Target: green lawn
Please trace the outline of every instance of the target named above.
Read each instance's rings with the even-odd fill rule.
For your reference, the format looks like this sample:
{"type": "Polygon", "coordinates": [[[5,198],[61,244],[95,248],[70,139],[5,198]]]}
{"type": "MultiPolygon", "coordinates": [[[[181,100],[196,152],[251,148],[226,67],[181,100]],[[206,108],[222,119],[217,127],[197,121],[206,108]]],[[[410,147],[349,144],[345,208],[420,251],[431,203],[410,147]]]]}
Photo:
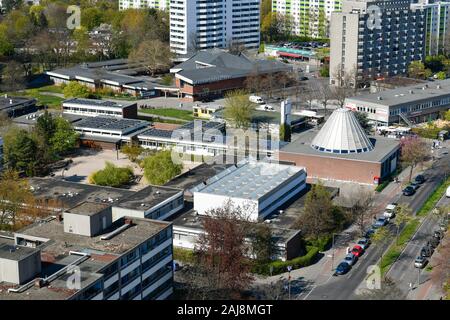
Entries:
{"type": "Polygon", "coordinates": [[[166,108],[162,109],[141,109],[140,112],[158,116],[163,116],[189,121],[194,120],[194,116],[193,116],[191,111],[175,109],[173,108],[166,108]]]}
{"type": "Polygon", "coordinates": [[[63,88],[61,86],[53,85],[47,85],[49,86],[45,86],[35,89],[39,92],[49,92],[54,93],[63,94],[63,88]]]}

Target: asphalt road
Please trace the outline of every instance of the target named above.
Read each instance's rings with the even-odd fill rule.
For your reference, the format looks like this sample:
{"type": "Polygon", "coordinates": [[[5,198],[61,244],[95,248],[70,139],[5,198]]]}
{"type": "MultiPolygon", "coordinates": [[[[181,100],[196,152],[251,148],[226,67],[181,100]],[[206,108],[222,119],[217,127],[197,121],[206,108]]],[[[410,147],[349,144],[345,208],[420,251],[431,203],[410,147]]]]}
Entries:
{"type": "MultiPolygon", "coordinates": [[[[412,239],[407,245],[404,250],[387,274],[387,276],[394,280],[402,291],[406,293],[410,290],[410,282],[413,288],[417,286],[418,283],[422,283],[430,279],[430,274],[414,267],[414,260],[419,254],[420,249],[427,243],[428,239],[439,226],[439,221],[431,216],[430,214],[424,221],[412,239]]],[[[438,207],[444,207],[450,205],[450,198],[448,198],[444,195],[437,204],[438,207]]]]}
{"type": "MultiPolygon", "coordinates": [[[[367,276],[367,268],[372,265],[376,264],[380,257],[381,251],[386,250],[389,244],[385,244],[383,247],[374,245],[370,246],[367,251],[346,275],[333,277],[330,270],[330,278],[324,283],[311,285],[307,288],[297,297],[298,299],[321,300],[340,300],[353,299],[357,298],[355,291],[361,284],[367,276]]],[[[436,160],[432,168],[425,171],[427,181],[417,190],[415,195],[408,197],[402,195],[397,197],[399,203],[408,203],[415,214],[437,186],[443,177],[443,169],[450,161],[450,155],[442,155],[441,159],[436,160]]],[[[408,277],[408,279],[400,279],[402,286],[406,285],[409,286],[408,277]]],[[[408,259],[412,259],[409,254],[407,259],[405,254],[406,261],[404,265],[412,265],[408,259]]],[[[395,225],[387,225],[392,232],[395,232],[395,225]]],[[[419,248],[410,251],[414,253],[414,258],[419,248]]],[[[424,232],[428,231],[424,225],[424,232]]],[[[398,274],[401,274],[402,270],[398,270],[398,274]]],[[[339,262],[337,260],[335,267],[339,262]]],[[[417,278],[417,270],[415,274],[417,278]]]]}

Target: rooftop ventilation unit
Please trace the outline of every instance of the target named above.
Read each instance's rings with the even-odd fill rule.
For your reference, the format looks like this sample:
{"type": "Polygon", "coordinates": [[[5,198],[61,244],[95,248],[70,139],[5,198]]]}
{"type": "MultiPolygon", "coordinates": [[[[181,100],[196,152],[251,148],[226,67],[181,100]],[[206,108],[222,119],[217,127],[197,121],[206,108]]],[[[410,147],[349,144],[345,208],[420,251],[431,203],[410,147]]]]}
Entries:
{"type": "Polygon", "coordinates": [[[381,101],[379,100],[382,100],[382,98],[383,97],[379,96],[378,95],[377,100],[381,101]]]}
{"type": "Polygon", "coordinates": [[[437,89],[441,89],[441,86],[439,85],[437,85],[437,89]]]}

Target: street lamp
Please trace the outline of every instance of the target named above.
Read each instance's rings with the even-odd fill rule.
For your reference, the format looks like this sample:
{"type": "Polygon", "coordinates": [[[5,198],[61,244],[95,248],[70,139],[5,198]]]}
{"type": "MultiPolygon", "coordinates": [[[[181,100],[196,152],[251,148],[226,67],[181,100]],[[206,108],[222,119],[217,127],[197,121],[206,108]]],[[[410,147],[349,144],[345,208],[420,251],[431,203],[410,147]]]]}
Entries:
{"type": "Polygon", "coordinates": [[[291,287],[290,280],[291,282],[291,277],[290,273],[292,269],[292,266],[288,265],[290,266],[287,266],[288,274],[289,272],[288,277],[288,300],[292,299],[291,298],[291,287]]]}

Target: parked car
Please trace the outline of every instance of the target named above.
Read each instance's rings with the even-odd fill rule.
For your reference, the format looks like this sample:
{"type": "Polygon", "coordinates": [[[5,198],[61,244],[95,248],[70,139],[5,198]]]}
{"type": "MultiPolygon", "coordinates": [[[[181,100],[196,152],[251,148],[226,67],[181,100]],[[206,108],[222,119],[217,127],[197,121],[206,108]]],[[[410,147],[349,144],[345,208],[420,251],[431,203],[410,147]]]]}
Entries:
{"type": "Polygon", "coordinates": [[[345,257],[343,261],[341,262],[345,262],[347,263],[351,266],[355,264],[357,260],[357,256],[356,256],[352,253],[348,253],[345,257]]]}
{"type": "Polygon", "coordinates": [[[415,190],[417,190],[420,186],[421,185],[417,182],[414,181],[410,183],[410,186],[415,190]]]}
{"type": "Polygon", "coordinates": [[[444,231],[444,232],[446,231],[448,227],[448,223],[446,222],[441,222],[439,225],[439,227],[440,231],[444,231]]]}
{"type": "Polygon", "coordinates": [[[374,226],[381,227],[387,225],[389,221],[387,220],[389,219],[383,216],[381,217],[379,217],[374,224],[374,226]]]}
{"type": "Polygon", "coordinates": [[[371,244],[371,240],[368,238],[361,238],[363,239],[359,239],[357,243],[363,250],[367,250],[367,249],[370,245],[371,244]]]}
{"type": "Polygon", "coordinates": [[[341,262],[337,267],[335,273],[335,274],[340,275],[346,274],[351,268],[351,266],[346,262],[341,262]]]}
{"type": "Polygon", "coordinates": [[[365,232],[364,237],[366,239],[370,239],[371,236],[375,233],[375,229],[373,229],[372,227],[370,228],[365,232]]]}
{"type": "Polygon", "coordinates": [[[265,103],[263,99],[261,97],[253,95],[249,96],[249,101],[255,103],[259,104],[263,104],[265,103]]]}
{"type": "Polygon", "coordinates": [[[419,175],[415,177],[414,181],[418,183],[419,184],[421,184],[425,182],[425,177],[423,175],[419,175]]]}
{"type": "Polygon", "coordinates": [[[429,242],[429,246],[432,246],[430,247],[435,248],[439,246],[440,241],[439,239],[434,237],[430,237],[429,241],[427,242],[429,242]]]}
{"type": "Polygon", "coordinates": [[[309,80],[309,78],[305,76],[303,76],[298,79],[301,81],[305,81],[309,80]]]}
{"type": "Polygon", "coordinates": [[[443,232],[440,230],[436,230],[433,235],[434,237],[440,240],[444,237],[444,232],[443,232]]]}
{"type": "Polygon", "coordinates": [[[448,186],[446,190],[446,197],[450,198],[450,186],[448,186]]]}
{"type": "Polygon", "coordinates": [[[425,257],[431,257],[432,253],[433,255],[434,250],[430,245],[426,245],[423,247],[422,248],[420,252],[420,256],[425,257]]]}
{"type": "Polygon", "coordinates": [[[415,189],[410,185],[408,186],[402,191],[403,195],[407,196],[411,196],[415,193],[415,189]]]}
{"type": "Polygon", "coordinates": [[[428,261],[429,260],[425,257],[423,256],[418,256],[415,260],[414,262],[414,266],[421,269],[425,267],[427,265],[428,261]]]}
{"type": "Polygon", "coordinates": [[[351,251],[351,253],[353,253],[356,257],[360,257],[362,255],[364,251],[362,247],[358,245],[355,245],[351,251]]]}
{"type": "Polygon", "coordinates": [[[395,217],[397,209],[397,203],[392,203],[387,205],[383,214],[384,216],[385,217],[390,219],[395,217]]]}

